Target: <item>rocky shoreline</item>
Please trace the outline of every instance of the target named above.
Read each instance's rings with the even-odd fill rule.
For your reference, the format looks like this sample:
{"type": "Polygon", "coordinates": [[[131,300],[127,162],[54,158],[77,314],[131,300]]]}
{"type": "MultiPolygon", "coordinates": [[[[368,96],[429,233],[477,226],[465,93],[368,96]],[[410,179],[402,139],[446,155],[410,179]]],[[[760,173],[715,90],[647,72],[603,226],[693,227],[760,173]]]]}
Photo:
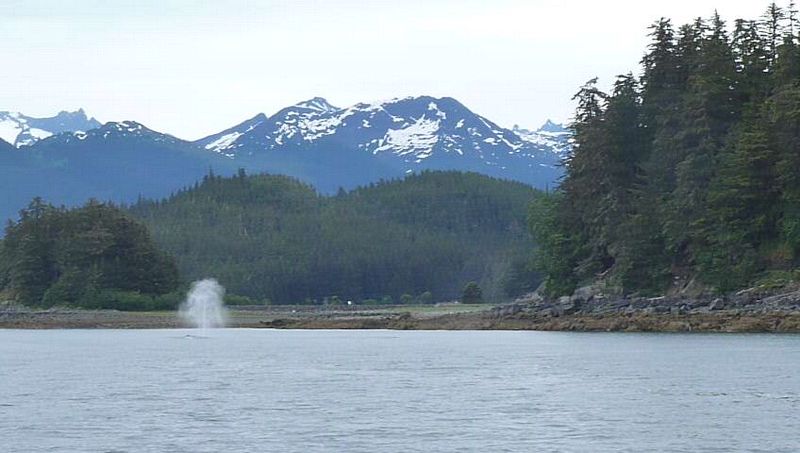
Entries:
{"type": "Polygon", "coordinates": [[[576,314],[595,315],[665,314],[678,315],[694,315],[718,313],[734,315],[785,314],[800,313],[800,289],[796,288],[777,290],[769,290],[757,288],[751,288],[724,296],[702,296],[696,297],[674,296],[665,296],[648,298],[642,297],[608,297],[595,293],[591,287],[578,289],[572,296],[565,296],[552,301],[534,294],[513,304],[497,307],[493,311],[499,316],[508,316],[523,312],[538,316],[559,316],[576,314]]]}
{"type": "MultiPolygon", "coordinates": [[[[230,311],[229,327],[289,329],[385,329],[408,330],[533,330],[556,331],[695,332],[775,332],[800,333],[800,287],[769,290],[756,287],[722,297],[707,296],[701,297],[670,296],[653,298],[637,297],[608,297],[590,288],[579,289],[572,296],[551,300],[532,294],[513,303],[482,308],[450,306],[433,310],[429,307],[388,307],[379,309],[363,307],[334,308],[292,307],[238,307],[230,311]]],[[[11,305],[0,306],[0,328],[50,329],[55,328],[174,328],[185,327],[173,312],[122,312],[110,310],[88,310],[66,309],[37,310],[11,305]]]]}
{"type": "Polygon", "coordinates": [[[578,289],[573,295],[554,299],[546,299],[534,293],[513,303],[496,306],[481,312],[452,314],[421,319],[410,313],[373,319],[344,319],[317,317],[293,319],[279,319],[264,323],[264,327],[277,328],[383,328],[387,329],[504,330],[664,332],[773,332],[800,333],[800,288],[783,288],[775,290],[752,288],[722,297],[716,296],[687,297],[683,296],[645,297],[607,297],[590,287],[578,289]]]}
{"type": "Polygon", "coordinates": [[[800,332],[800,288],[788,287],[777,289],[751,288],[724,296],[704,296],[688,297],[681,295],[654,297],[608,297],[590,287],[578,289],[573,295],[551,300],[533,294],[514,303],[493,308],[492,315],[500,321],[525,320],[544,330],[629,331],[660,331],[669,332],[688,331],[711,332],[800,332]]]}

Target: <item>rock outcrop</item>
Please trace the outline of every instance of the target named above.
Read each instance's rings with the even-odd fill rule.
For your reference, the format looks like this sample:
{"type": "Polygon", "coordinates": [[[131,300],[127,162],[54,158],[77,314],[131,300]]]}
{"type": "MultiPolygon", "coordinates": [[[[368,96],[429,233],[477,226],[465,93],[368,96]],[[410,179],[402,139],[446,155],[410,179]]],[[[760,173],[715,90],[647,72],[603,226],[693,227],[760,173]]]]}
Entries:
{"type": "Polygon", "coordinates": [[[574,315],[587,315],[596,316],[644,314],[653,315],[687,315],[716,313],[730,315],[800,314],[800,287],[787,287],[779,289],[751,288],[723,296],[686,297],[682,296],[641,297],[633,296],[620,296],[608,297],[596,287],[587,286],[578,289],[570,296],[564,296],[554,299],[543,297],[538,292],[530,294],[510,304],[494,307],[491,311],[491,317],[498,319],[508,318],[555,317],[574,315]]]}

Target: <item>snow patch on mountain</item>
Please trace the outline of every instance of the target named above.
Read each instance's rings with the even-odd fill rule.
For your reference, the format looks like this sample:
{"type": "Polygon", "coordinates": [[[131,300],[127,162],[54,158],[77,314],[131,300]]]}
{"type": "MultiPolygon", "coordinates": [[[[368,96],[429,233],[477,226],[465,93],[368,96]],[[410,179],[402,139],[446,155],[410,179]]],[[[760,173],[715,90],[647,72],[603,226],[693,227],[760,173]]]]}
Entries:
{"type": "MultiPolygon", "coordinates": [[[[349,126],[348,120],[358,112],[366,110],[373,110],[371,105],[366,107],[359,105],[344,109],[332,105],[322,98],[317,97],[307,101],[304,101],[282,110],[269,118],[269,127],[265,139],[274,143],[267,144],[269,148],[275,148],[287,144],[309,144],[335,134],[341,129],[349,126]]],[[[361,128],[370,128],[371,124],[367,117],[353,123],[361,128]]]]}
{"type": "Polygon", "coordinates": [[[12,145],[15,143],[18,136],[22,131],[22,126],[19,121],[15,121],[15,119],[10,117],[4,117],[0,116],[0,138],[12,145]]]}
{"type": "Polygon", "coordinates": [[[224,154],[224,151],[232,147],[238,138],[244,134],[241,132],[231,132],[231,133],[224,135],[210,143],[204,146],[205,149],[224,154]]]}
{"type": "Polygon", "coordinates": [[[274,132],[277,138],[284,138],[280,135],[285,135],[285,139],[290,139],[296,135],[300,137],[305,141],[312,142],[328,135],[335,134],[338,127],[342,125],[347,116],[339,116],[319,117],[309,114],[298,115],[298,119],[294,121],[288,120],[280,125],[280,128],[274,132]]]}
{"type": "Polygon", "coordinates": [[[442,119],[446,119],[447,117],[446,112],[444,112],[440,110],[435,102],[430,102],[428,105],[428,110],[430,111],[434,111],[436,116],[442,119]]]}
{"type": "Polygon", "coordinates": [[[440,126],[439,120],[434,120],[423,117],[412,124],[400,129],[391,129],[387,131],[383,139],[378,142],[378,146],[373,152],[373,154],[383,151],[390,151],[397,155],[402,156],[412,153],[419,160],[429,157],[432,153],[433,147],[438,143],[439,139],[438,133],[440,126]]]}
{"type": "Polygon", "coordinates": [[[258,128],[268,119],[263,114],[259,114],[254,117],[236,126],[201,140],[194,143],[199,145],[204,149],[231,158],[235,157],[236,153],[236,149],[242,147],[244,144],[238,141],[240,137],[246,136],[258,128]]]}

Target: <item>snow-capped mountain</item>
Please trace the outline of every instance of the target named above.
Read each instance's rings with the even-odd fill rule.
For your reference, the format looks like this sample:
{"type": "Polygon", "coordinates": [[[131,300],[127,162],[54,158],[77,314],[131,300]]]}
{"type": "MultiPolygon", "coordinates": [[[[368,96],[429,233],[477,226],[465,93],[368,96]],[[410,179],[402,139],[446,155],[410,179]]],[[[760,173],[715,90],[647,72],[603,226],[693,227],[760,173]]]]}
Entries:
{"type": "Polygon", "coordinates": [[[267,172],[292,176],[312,185],[321,192],[330,193],[426,170],[470,171],[500,178],[520,181],[540,188],[554,187],[564,171],[559,164],[570,148],[570,131],[550,121],[534,132],[518,128],[506,129],[475,113],[454,99],[422,96],[371,103],[361,103],[345,108],[336,107],[321,98],[314,98],[280,110],[271,116],[259,114],[236,126],[198,141],[190,142],[152,130],[134,121],[112,122],[101,125],[82,111],[62,113],[51,118],[33,118],[17,113],[0,112],[0,194],[0,219],[11,218],[36,195],[56,204],[75,205],[91,198],[128,202],[140,197],[160,198],[195,183],[211,171],[219,175],[231,175],[241,167],[250,173],[267,172]]]}
{"type": "Polygon", "coordinates": [[[122,121],[120,122],[110,122],[96,128],[85,131],[80,131],[64,133],[55,136],[50,140],[58,140],[63,143],[69,143],[74,140],[81,141],[90,140],[100,140],[111,141],[120,140],[125,141],[135,139],[144,139],[152,141],[154,143],[160,143],[177,145],[186,143],[186,142],[170,135],[154,131],[135,121],[122,121]]]}
{"type": "Polygon", "coordinates": [[[572,149],[572,131],[564,125],[555,123],[548,119],[540,128],[534,131],[521,128],[515,124],[512,130],[523,140],[536,146],[548,148],[563,158],[568,156],[572,149]]]}
{"type": "Polygon", "coordinates": [[[57,162],[61,168],[97,168],[98,174],[86,173],[84,177],[103,179],[111,173],[119,171],[122,180],[118,180],[117,184],[127,184],[129,179],[136,182],[132,185],[144,188],[156,182],[161,186],[161,181],[155,181],[158,174],[183,174],[185,168],[193,167],[200,171],[191,173],[196,176],[200,176],[213,166],[221,166],[229,170],[233,169],[233,163],[223,157],[202,152],[193,144],[170,135],[155,131],[135,121],[107,122],[99,127],[85,131],[60,133],[41,140],[23,153],[37,156],[43,162],[57,162]],[[129,177],[140,171],[139,178],[129,177]]]}
{"type": "MultiPolygon", "coordinates": [[[[539,186],[551,185],[560,172],[557,165],[569,145],[566,138],[568,132],[551,123],[537,132],[527,132],[525,139],[513,130],[506,129],[471,111],[455,99],[421,96],[371,103],[361,103],[345,108],[335,107],[322,98],[314,98],[283,109],[271,116],[259,115],[223,132],[207,137],[196,142],[201,148],[237,160],[264,163],[267,170],[282,172],[287,170],[277,165],[276,159],[285,162],[288,154],[301,152],[304,158],[334,161],[332,171],[346,171],[347,160],[371,158],[383,166],[381,177],[401,176],[406,173],[432,169],[446,169],[483,172],[495,176],[520,180],[539,186]],[[335,150],[338,154],[336,160],[325,154],[335,150]]],[[[348,186],[347,181],[340,181],[339,186],[348,186]]],[[[362,173],[353,176],[360,181],[362,173]]],[[[352,172],[363,170],[352,168],[352,172]]]]}
{"type": "Polygon", "coordinates": [[[43,139],[62,132],[82,132],[102,126],[96,119],[87,117],[83,109],[77,111],[73,112],[63,111],[52,117],[40,118],[31,117],[17,112],[0,111],[0,138],[16,147],[29,146],[43,139]]]}

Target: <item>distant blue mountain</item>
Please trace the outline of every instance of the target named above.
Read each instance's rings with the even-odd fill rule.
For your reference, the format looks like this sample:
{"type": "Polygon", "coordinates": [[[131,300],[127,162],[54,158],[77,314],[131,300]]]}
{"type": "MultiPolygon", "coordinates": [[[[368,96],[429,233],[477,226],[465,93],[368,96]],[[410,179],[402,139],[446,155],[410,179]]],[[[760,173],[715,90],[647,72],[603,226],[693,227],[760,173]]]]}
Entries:
{"type": "Polygon", "coordinates": [[[541,188],[554,186],[563,171],[559,164],[570,151],[570,131],[549,121],[537,131],[503,128],[470,110],[454,99],[422,96],[339,108],[318,97],[283,109],[270,116],[259,114],[233,127],[195,142],[191,142],[151,130],[136,122],[114,122],[101,125],[80,110],[43,119],[5,112],[0,127],[0,152],[0,218],[11,218],[34,197],[38,195],[55,204],[75,205],[91,198],[121,202],[135,201],[138,197],[160,198],[196,182],[211,171],[226,176],[242,168],[251,173],[266,172],[293,176],[327,193],[426,170],[447,170],[470,171],[526,183],[541,188]]]}
{"type": "Polygon", "coordinates": [[[66,132],[86,131],[102,126],[95,118],[88,118],[82,108],[74,112],[63,111],[53,117],[39,118],[32,117],[16,112],[0,111],[0,139],[17,147],[32,145],[40,140],[59,133],[66,132]]]}
{"type": "Polygon", "coordinates": [[[16,149],[12,147],[0,148],[0,190],[4,195],[0,201],[0,217],[11,218],[34,197],[39,196],[56,205],[79,205],[90,198],[106,201],[125,202],[135,201],[139,197],[160,198],[196,182],[212,168],[223,174],[232,174],[236,165],[229,160],[199,150],[194,145],[171,136],[155,132],[135,122],[109,123],[86,132],[62,133],[40,140],[36,144],[16,149]]]}

